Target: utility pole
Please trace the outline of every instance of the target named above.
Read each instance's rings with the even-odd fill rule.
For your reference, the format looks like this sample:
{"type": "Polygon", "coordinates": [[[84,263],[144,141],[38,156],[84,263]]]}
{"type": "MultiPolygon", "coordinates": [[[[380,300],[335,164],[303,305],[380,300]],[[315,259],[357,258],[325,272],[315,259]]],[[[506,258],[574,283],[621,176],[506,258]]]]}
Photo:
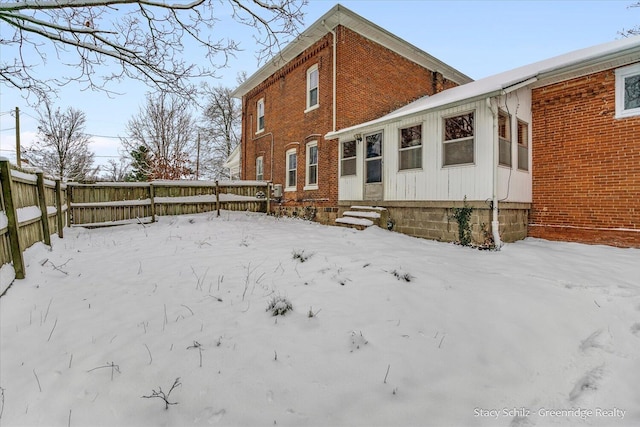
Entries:
{"type": "Polygon", "coordinates": [[[16,141],[16,163],[18,167],[21,167],[21,157],[20,134],[20,128],[19,109],[17,106],[15,109],[15,119],[16,141]]]}

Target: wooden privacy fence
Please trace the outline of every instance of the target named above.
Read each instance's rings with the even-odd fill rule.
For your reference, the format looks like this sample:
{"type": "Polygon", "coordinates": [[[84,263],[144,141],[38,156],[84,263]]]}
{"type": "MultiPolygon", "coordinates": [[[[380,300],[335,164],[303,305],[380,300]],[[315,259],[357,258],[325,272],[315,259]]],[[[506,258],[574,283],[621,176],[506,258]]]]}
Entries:
{"type": "MultiPolygon", "coordinates": [[[[46,179],[41,172],[34,173],[14,167],[5,159],[0,159],[0,184],[1,188],[0,219],[0,267],[13,262],[15,277],[19,279],[24,278],[25,273],[23,255],[23,251],[37,242],[43,241],[47,245],[51,244],[50,234],[56,233],[63,238],[63,230],[66,225],[66,214],[67,206],[66,185],[57,180],[46,179]]],[[[0,287],[0,296],[8,285],[3,283],[0,287]]]]}
{"type": "Polygon", "coordinates": [[[188,214],[224,210],[260,212],[268,212],[270,203],[268,183],[259,181],[153,181],[152,182],[118,183],[102,183],[86,184],[68,183],[69,211],[69,225],[74,226],[94,227],[115,225],[136,222],[146,223],[155,221],[155,216],[188,214]]]}

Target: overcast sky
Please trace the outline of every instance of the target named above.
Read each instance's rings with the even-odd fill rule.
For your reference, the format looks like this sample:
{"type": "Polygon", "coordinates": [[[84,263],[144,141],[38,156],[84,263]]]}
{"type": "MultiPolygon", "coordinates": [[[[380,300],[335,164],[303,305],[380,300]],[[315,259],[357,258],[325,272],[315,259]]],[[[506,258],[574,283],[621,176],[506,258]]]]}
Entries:
{"type": "MultiPolygon", "coordinates": [[[[581,1],[360,1],[341,1],[344,6],[473,78],[477,79],[574,50],[618,39],[621,31],[640,24],[640,8],[629,8],[635,0],[581,1]]],[[[81,91],[79,86],[69,85],[62,90],[54,105],[63,108],[72,106],[85,112],[87,117],[87,133],[94,135],[91,147],[96,153],[98,163],[105,163],[110,156],[117,156],[120,144],[117,136],[124,136],[126,122],[137,113],[147,89],[138,82],[124,82],[113,89],[126,94],[111,99],[102,93],[81,91]]],[[[29,146],[34,140],[37,131],[36,110],[25,102],[18,91],[0,85],[0,155],[15,160],[15,120],[11,112],[18,106],[21,111],[21,140],[23,146],[29,146]]],[[[229,68],[222,70],[219,84],[234,87],[238,72],[245,71],[250,75],[259,68],[255,58],[255,45],[249,31],[221,22],[218,28],[240,42],[244,50],[230,61],[229,68]]],[[[311,0],[305,9],[305,27],[311,24],[335,5],[336,1],[322,0],[311,0]]],[[[57,66],[52,59],[46,67],[57,66]]],[[[2,61],[12,60],[3,56],[2,61]]]]}

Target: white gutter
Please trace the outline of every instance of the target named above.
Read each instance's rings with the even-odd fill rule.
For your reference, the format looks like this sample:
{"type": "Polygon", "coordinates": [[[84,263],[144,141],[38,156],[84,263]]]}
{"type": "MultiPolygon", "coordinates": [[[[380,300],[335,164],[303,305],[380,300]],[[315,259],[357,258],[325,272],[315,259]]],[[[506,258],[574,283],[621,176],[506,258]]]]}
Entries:
{"type": "Polygon", "coordinates": [[[487,107],[491,110],[493,118],[492,146],[493,148],[492,176],[493,180],[492,187],[492,219],[491,226],[493,239],[496,250],[500,250],[502,244],[499,232],[498,207],[498,199],[497,195],[498,189],[498,181],[497,177],[499,157],[498,144],[498,115],[497,106],[495,110],[489,97],[486,100],[487,107]]]}
{"type": "Polygon", "coordinates": [[[336,33],[327,26],[323,19],[322,23],[326,30],[332,34],[333,41],[332,66],[333,67],[332,72],[332,132],[336,132],[336,83],[337,73],[336,42],[336,33]]]}

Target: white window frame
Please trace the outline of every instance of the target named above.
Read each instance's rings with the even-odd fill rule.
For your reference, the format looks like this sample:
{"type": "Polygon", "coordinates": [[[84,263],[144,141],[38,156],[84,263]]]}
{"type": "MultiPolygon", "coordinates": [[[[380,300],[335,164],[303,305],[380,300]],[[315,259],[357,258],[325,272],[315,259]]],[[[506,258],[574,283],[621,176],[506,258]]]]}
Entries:
{"type": "Polygon", "coordinates": [[[357,176],[357,140],[350,140],[341,142],[340,159],[340,177],[351,176],[357,176]],[[344,157],[344,145],[347,143],[353,143],[354,147],[354,155],[351,157],[344,157]],[[344,171],[344,164],[346,161],[353,162],[353,173],[346,174],[344,171]]]}
{"type": "Polygon", "coordinates": [[[319,72],[318,65],[316,64],[307,69],[306,90],[306,108],[305,113],[309,111],[313,110],[319,107],[319,72]],[[316,103],[311,105],[311,93],[314,88],[316,91],[316,103]],[[315,86],[312,86],[312,76],[315,71],[316,75],[316,82],[315,86]]]}
{"type": "Polygon", "coordinates": [[[317,141],[312,141],[306,144],[306,154],[305,159],[306,166],[305,181],[305,185],[304,190],[318,190],[318,185],[319,178],[318,171],[319,171],[318,164],[319,158],[318,145],[317,141]],[[314,147],[316,151],[316,163],[311,163],[311,151],[314,147]],[[311,171],[314,166],[315,168],[315,183],[310,183],[311,171]]]}
{"type": "Polygon", "coordinates": [[[264,160],[263,156],[260,156],[256,158],[256,181],[260,181],[264,180],[264,160]]]}
{"type": "Polygon", "coordinates": [[[423,129],[424,128],[422,123],[419,123],[409,126],[402,127],[399,131],[398,150],[398,171],[406,171],[417,170],[422,169],[423,161],[424,161],[423,156],[424,153],[423,148],[424,144],[423,129]],[[406,129],[414,128],[415,127],[420,127],[420,144],[404,148],[402,146],[402,131],[406,129]],[[419,152],[420,160],[420,165],[416,167],[412,167],[402,168],[402,152],[419,152]]]}
{"type": "Polygon", "coordinates": [[[285,191],[297,191],[297,149],[293,148],[286,151],[286,156],[285,161],[286,167],[285,174],[285,191]],[[291,184],[289,180],[290,171],[295,171],[295,178],[292,186],[291,184]],[[295,168],[291,168],[290,161],[290,157],[292,154],[295,155],[295,164],[296,162],[295,168]]]}
{"type": "Polygon", "coordinates": [[[476,157],[476,133],[477,123],[475,110],[471,110],[442,117],[442,164],[444,168],[456,167],[473,166],[475,165],[476,157]],[[446,120],[462,116],[469,115],[470,113],[473,117],[473,135],[469,137],[459,138],[458,139],[446,140],[446,120]],[[473,150],[473,158],[471,162],[463,163],[456,163],[446,164],[445,159],[445,148],[447,144],[464,142],[462,141],[472,140],[473,150]]]}
{"type": "Polygon", "coordinates": [[[615,87],[616,93],[615,101],[616,107],[616,119],[636,116],[640,116],[640,107],[628,109],[624,109],[625,97],[625,81],[627,78],[640,76],[640,63],[639,63],[617,69],[615,71],[616,83],[615,81],[616,89],[615,87]]]}
{"type": "Polygon", "coordinates": [[[513,162],[513,148],[512,141],[513,141],[511,128],[512,124],[511,115],[507,112],[499,108],[498,117],[498,128],[499,154],[503,146],[509,147],[508,154],[508,163],[502,162],[500,156],[498,162],[499,166],[508,168],[512,168],[513,162]],[[506,119],[505,131],[505,135],[500,135],[500,124],[499,122],[501,117],[506,119]]]}
{"type": "Polygon", "coordinates": [[[257,101],[256,108],[257,113],[256,126],[256,133],[260,133],[264,131],[264,119],[265,115],[264,106],[265,108],[264,98],[262,98],[257,101]],[[261,119],[262,117],[262,121],[261,123],[261,119]]]}
{"type": "Polygon", "coordinates": [[[524,172],[528,172],[530,168],[529,163],[529,123],[519,119],[517,121],[517,129],[516,136],[518,140],[517,151],[518,155],[517,162],[517,166],[518,170],[524,172]],[[521,167],[521,155],[526,159],[526,163],[525,168],[521,167]],[[526,127],[526,132],[520,132],[520,127],[522,126],[526,127]],[[521,141],[520,135],[524,135],[525,141],[521,141]]]}

